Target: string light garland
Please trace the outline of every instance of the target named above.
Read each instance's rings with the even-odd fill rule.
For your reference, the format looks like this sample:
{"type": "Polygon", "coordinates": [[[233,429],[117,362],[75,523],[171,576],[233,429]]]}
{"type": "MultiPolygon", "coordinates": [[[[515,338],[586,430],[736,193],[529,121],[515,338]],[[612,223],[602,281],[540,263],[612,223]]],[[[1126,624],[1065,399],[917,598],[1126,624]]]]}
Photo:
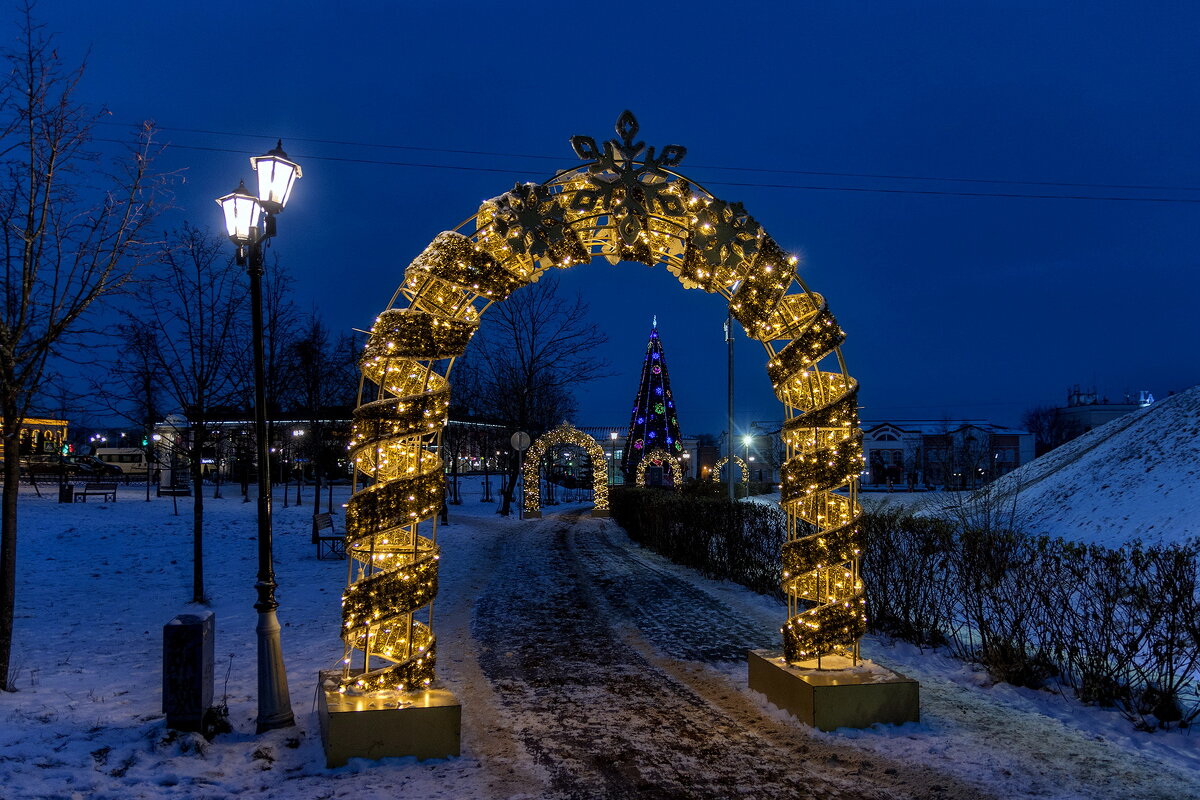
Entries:
{"type": "Polygon", "coordinates": [[[647,469],[650,464],[661,467],[665,463],[670,469],[674,488],[677,492],[682,490],[683,482],[683,471],[680,459],[662,449],[655,449],[647,452],[638,463],[636,471],[636,485],[640,487],[646,487],[646,475],[647,469]]]}
{"type": "Polygon", "coordinates": [[[526,454],[523,467],[524,497],[524,509],[527,514],[534,514],[541,509],[539,472],[542,458],[550,448],[559,445],[574,445],[580,447],[588,454],[593,469],[593,501],[595,511],[609,511],[609,505],[606,457],[601,445],[592,437],[564,421],[559,426],[544,434],[535,441],[526,454]]]}
{"type": "MultiPolygon", "coordinates": [[[[741,469],[741,483],[748,484],[749,480],[749,472],[747,464],[741,457],[734,455],[732,458],[735,465],[741,469]]],[[[726,456],[721,458],[714,464],[711,474],[715,480],[719,480],[720,470],[729,463],[730,457],[726,456]]]]}
{"type": "MultiPolygon", "coordinates": [[[[403,282],[374,326],[360,364],[362,380],[350,447],[355,470],[354,492],[347,510],[349,571],[343,603],[343,691],[410,690],[431,684],[437,644],[430,622],[415,618],[425,608],[430,621],[437,580],[436,514],[444,496],[444,473],[437,452],[448,406],[450,369],[466,347],[488,307],[552,268],[565,268],[600,257],[614,264],[622,260],[665,266],[685,286],[723,295],[748,334],[764,345],[774,391],[785,407],[782,504],[788,516],[783,581],[789,616],[782,630],[786,660],[799,661],[834,652],[854,656],[867,621],[859,560],[857,477],[863,463],[856,401],[857,383],[847,374],[840,350],[844,335],[821,296],[811,292],[796,273],[797,263],[738,203],[727,203],[675,171],[687,151],[670,144],[657,153],[636,138],[640,126],[628,110],[616,122],[618,138],[599,144],[588,136],[571,137],[572,148],[586,163],[539,184],[517,184],[511,191],[487,201],[455,231],[439,234],[406,270],[403,282]]],[[[647,443],[638,469],[639,486],[648,462],[668,463],[679,487],[683,469],[674,456],[647,443]]],[[[607,483],[596,485],[597,508],[607,500],[607,483]]]]}

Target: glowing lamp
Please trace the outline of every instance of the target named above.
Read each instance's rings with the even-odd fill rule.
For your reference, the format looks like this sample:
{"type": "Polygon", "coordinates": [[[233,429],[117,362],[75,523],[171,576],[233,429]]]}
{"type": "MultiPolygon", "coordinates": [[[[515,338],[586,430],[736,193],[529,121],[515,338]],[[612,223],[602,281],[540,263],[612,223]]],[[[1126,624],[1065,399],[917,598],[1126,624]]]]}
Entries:
{"type": "Polygon", "coordinates": [[[287,155],[282,149],[282,143],[280,139],[275,149],[262,156],[252,157],[249,162],[258,175],[259,197],[263,207],[269,214],[276,214],[282,211],[289,199],[296,180],[302,177],[302,170],[298,164],[288,159],[287,155]]]}
{"type": "Polygon", "coordinates": [[[264,209],[258,198],[249,193],[244,185],[244,181],[240,181],[238,186],[233,192],[215,200],[224,213],[227,235],[239,247],[247,246],[257,241],[260,235],[260,225],[264,209]]]}

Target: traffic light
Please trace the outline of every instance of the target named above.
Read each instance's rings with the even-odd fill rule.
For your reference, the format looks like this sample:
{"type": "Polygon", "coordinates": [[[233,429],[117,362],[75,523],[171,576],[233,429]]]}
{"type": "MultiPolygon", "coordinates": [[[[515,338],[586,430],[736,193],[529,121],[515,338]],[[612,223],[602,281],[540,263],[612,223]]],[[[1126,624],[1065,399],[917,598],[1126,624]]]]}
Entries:
{"type": "Polygon", "coordinates": [[[149,442],[148,438],[147,437],[143,437],[141,443],[142,447],[148,446],[149,442]]]}

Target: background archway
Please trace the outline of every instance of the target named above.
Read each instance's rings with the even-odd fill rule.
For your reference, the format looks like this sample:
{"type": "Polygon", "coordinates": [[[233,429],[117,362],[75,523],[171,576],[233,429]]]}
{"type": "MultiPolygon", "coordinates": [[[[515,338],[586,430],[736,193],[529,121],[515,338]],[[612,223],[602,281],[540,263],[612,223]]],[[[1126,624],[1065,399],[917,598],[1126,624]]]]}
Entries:
{"type": "Polygon", "coordinates": [[[595,439],[565,421],[557,427],[538,438],[526,453],[523,468],[524,495],[523,500],[525,517],[536,518],[541,516],[540,486],[539,482],[540,464],[547,450],[557,444],[571,444],[583,448],[588,454],[592,464],[593,478],[593,516],[609,516],[607,461],[603,449],[595,439]]]}
{"type": "Polygon", "coordinates": [[[650,463],[666,465],[670,467],[674,490],[678,491],[682,489],[683,481],[683,470],[679,459],[662,449],[655,449],[644,454],[637,467],[636,474],[636,485],[640,487],[646,487],[646,473],[650,463]]]}
{"type": "MultiPolygon", "coordinates": [[[[741,483],[749,484],[749,474],[748,466],[744,460],[735,454],[732,458],[735,465],[741,469],[741,483]]],[[[720,470],[729,463],[730,457],[726,456],[718,460],[714,465],[712,469],[712,474],[715,481],[720,482],[720,470]]]]}
{"type": "Polygon", "coordinates": [[[406,270],[404,281],[373,326],[361,362],[363,380],[351,443],[356,489],[347,507],[347,547],[350,563],[343,613],[342,689],[359,690],[414,688],[431,682],[437,647],[430,624],[418,620],[420,610],[431,608],[437,585],[436,512],[442,501],[444,480],[437,448],[449,401],[449,375],[456,357],[463,353],[487,308],[552,268],[566,268],[599,257],[665,266],[687,287],[726,296],[732,316],[767,350],[767,370],[785,412],[781,503],[788,517],[782,576],[789,616],[782,629],[785,659],[795,662],[833,651],[857,654],[857,641],[865,630],[865,600],[859,575],[857,476],[862,465],[856,382],[848,375],[839,347],[845,337],[821,295],[811,292],[795,272],[796,259],[785,252],[740,203],[723,201],[675,170],[687,152],[683,146],[648,147],[636,139],[639,124],[628,110],[616,121],[617,138],[598,145],[591,136],[572,136],[571,145],[584,163],[541,184],[525,183],[486,203],[456,231],[440,233],[406,270]]]}

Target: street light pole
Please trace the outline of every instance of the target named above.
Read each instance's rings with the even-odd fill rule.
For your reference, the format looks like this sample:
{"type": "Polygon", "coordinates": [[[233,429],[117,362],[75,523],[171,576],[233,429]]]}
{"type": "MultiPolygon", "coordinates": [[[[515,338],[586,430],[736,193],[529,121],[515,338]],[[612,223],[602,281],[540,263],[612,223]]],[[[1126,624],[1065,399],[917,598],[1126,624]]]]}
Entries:
{"type": "Polygon", "coordinates": [[[727,474],[727,485],[728,497],[731,502],[735,499],[734,478],[734,429],[734,354],[733,321],[732,314],[730,313],[725,324],[725,331],[728,353],[728,426],[726,455],[728,467],[727,474]]]}
{"type": "Polygon", "coordinates": [[[618,433],[614,431],[610,433],[610,474],[609,485],[614,486],[616,482],[615,479],[616,475],[615,470],[615,444],[618,437],[618,433]]]}
{"type": "Polygon", "coordinates": [[[255,609],[258,613],[257,633],[258,713],[256,728],[258,733],[295,725],[283,659],[275,590],[277,586],[273,567],[272,518],[266,412],[262,298],[262,278],[264,270],[263,243],[276,233],[275,215],[282,210],[301,171],[298,165],[287,159],[280,142],[275,149],[262,156],[251,158],[251,165],[259,174],[259,197],[251,196],[242,183],[233,193],[217,200],[225,214],[228,235],[237,247],[237,265],[246,267],[250,285],[255,389],[255,420],[258,496],[257,512],[258,566],[255,609]]]}

